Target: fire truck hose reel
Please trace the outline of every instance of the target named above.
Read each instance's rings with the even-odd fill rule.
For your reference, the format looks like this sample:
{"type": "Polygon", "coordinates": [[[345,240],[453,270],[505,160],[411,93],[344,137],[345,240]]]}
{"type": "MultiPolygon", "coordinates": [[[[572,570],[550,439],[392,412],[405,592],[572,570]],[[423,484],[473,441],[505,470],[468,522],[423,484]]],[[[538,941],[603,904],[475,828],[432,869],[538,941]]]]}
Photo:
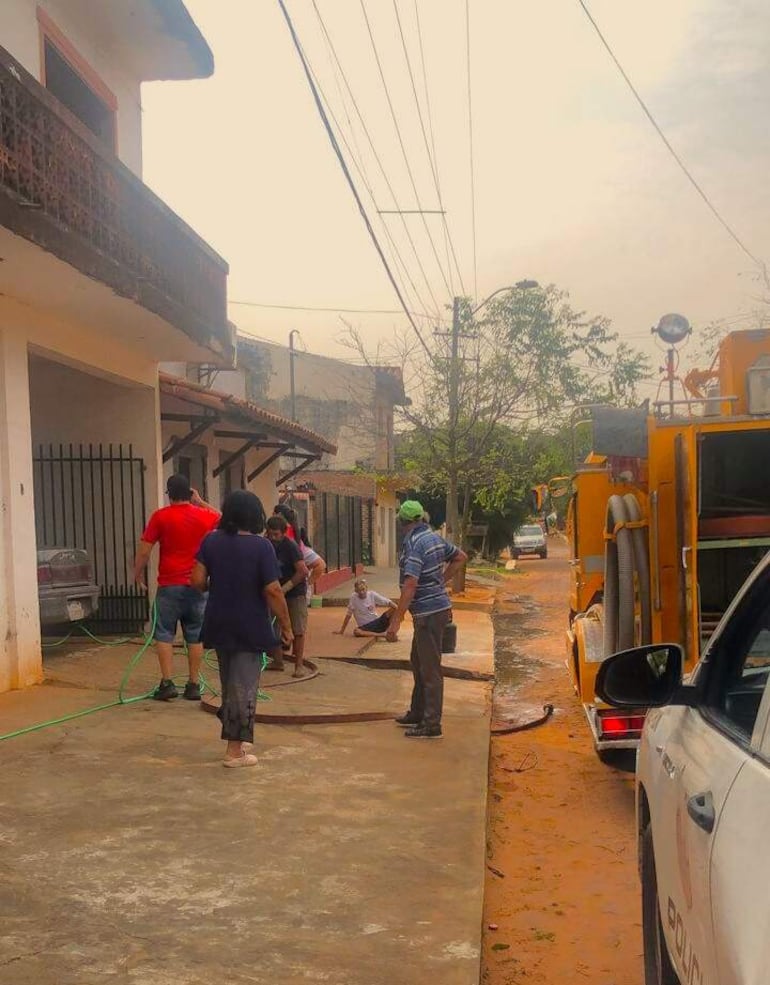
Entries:
{"type": "Polygon", "coordinates": [[[627,528],[632,531],[632,540],[634,551],[634,564],[640,613],[640,624],[639,639],[634,642],[639,645],[644,645],[651,642],[652,630],[651,586],[649,552],[648,540],[644,530],[649,526],[642,518],[641,508],[635,494],[629,493],[624,498],[628,515],[632,519],[627,524],[627,528]]]}
{"type": "Polygon", "coordinates": [[[631,532],[626,526],[629,519],[626,504],[622,496],[613,494],[608,501],[605,528],[607,532],[615,531],[617,525],[621,524],[613,540],[607,540],[605,548],[604,615],[603,656],[631,648],[634,643],[634,550],[631,532]]]}

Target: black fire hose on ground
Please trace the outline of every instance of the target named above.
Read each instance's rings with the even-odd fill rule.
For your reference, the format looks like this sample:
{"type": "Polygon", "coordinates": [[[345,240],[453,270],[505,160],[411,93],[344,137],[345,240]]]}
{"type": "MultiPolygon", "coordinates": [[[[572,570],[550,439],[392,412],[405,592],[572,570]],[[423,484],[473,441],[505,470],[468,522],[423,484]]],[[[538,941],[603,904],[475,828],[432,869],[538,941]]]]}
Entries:
{"type": "Polygon", "coordinates": [[[500,726],[491,728],[491,735],[504,735],[517,733],[530,730],[544,724],[550,719],[554,712],[554,704],[547,703],[543,707],[544,714],[538,718],[521,724],[500,726]]]}
{"type": "MultiPolygon", "coordinates": [[[[272,725],[300,725],[349,724],[392,720],[396,717],[391,712],[377,711],[361,712],[344,712],[281,714],[256,713],[254,723],[272,725]]],[[[522,724],[491,727],[491,735],[506,735],[530,730],[546,723],[553,716],[554,706],[550,703],[543,706],[543,715],[536,719],[522,724]]],[[[342,662],[373,666],[382,669],[409,670],[407,662],[386,658],[375,658],[349,657],[337,658],[342,662]]],[[[444,677],[485,682],[493,681],[495,675],[468,669],[444,666],[442,672],[444,677]]],[[[265,687],[273,687],[306,682],[318,676],[319,672],[316,662],[306,659],[305,663],[311,671],[311,675],[289,681],[278,681],[265,687]]],[[[204,696],[201,702],[201,710],[215,715],[219,707],[219,698],[204,696]]]]}

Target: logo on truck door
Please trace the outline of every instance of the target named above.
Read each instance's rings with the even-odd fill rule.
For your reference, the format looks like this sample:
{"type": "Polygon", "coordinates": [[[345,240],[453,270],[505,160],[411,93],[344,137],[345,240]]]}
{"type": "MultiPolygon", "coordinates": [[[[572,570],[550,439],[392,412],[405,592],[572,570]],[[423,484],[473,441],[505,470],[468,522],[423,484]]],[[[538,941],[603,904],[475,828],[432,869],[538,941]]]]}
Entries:
{"type": "Polygon", "coordinates": [[[683,920],[672,899],[669,896],[667,908],[667,921],[673,940],[675,949],[683,975],[682,985],[703,985],[704,978],[699,961],[693,950],[690,938],[683,920]]]}

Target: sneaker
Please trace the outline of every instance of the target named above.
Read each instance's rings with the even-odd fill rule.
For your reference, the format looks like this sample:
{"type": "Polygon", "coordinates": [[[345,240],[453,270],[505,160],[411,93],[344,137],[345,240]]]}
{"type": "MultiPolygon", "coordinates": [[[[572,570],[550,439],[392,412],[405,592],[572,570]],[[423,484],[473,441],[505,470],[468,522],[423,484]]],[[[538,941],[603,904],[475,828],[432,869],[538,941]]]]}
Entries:
{"type": "Polygon", "coordinates": [[[200,684],[188,681],[185,686],[183,694],[184,699],[192,701],[200,701],[202,696],[200,684]]]}
{"type": "Polygon", "coordinates": [[[178,697],[178,690],[172,680],[163,680],[163,678],[153,694],[154,700],[168,701],[178,697]]]}
{"type": "Polygon", "coordinates": [[[223,766],[226,768],[235,768],[250,767],[258,765],[258,758],[252,754],[248,754],[244,752],[240,757],[234,758],[227,758],[223,760],[223,766]]]}
{"type": "Polygon", "coordinates": [[[407,713],[395,719],[395,722],[398,726],[403,727],[417,726],[421,724],[421,720],[413,717],[407,711],[407,713]]]}
{"type": "Polygon", "coordinates": [[[420,725],[409,729],[404,733],[406,737],[427,738],[438,738],[442,737],[442,731],[441,726],[430,726],[420,725]]]}

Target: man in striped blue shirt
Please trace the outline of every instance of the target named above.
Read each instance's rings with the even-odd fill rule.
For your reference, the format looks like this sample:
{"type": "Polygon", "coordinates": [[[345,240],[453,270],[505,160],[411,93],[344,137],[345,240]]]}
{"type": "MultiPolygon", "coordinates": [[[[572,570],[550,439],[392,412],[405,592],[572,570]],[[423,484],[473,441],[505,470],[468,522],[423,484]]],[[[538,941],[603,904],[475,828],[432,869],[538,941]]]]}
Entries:
{"type": "Polygon", "coordinates": [[[443,678],[441,668],[442,637],[445,627],[451,620],[451,604],[446,586],[457,570],[467,559],[465,553],[433,532],[425,520],[423,506],[415,500],[406,500],[399,509],[398,518],[403,525],[405,534],[399,562],[401,594],[389,624],[387,639],[395,639],[407,609],[412,613],[414,629],[410,658],[414,681],[410,710],[395,721],[406,728],[406,737],[439,738],[442,734],[443,678]]]}

